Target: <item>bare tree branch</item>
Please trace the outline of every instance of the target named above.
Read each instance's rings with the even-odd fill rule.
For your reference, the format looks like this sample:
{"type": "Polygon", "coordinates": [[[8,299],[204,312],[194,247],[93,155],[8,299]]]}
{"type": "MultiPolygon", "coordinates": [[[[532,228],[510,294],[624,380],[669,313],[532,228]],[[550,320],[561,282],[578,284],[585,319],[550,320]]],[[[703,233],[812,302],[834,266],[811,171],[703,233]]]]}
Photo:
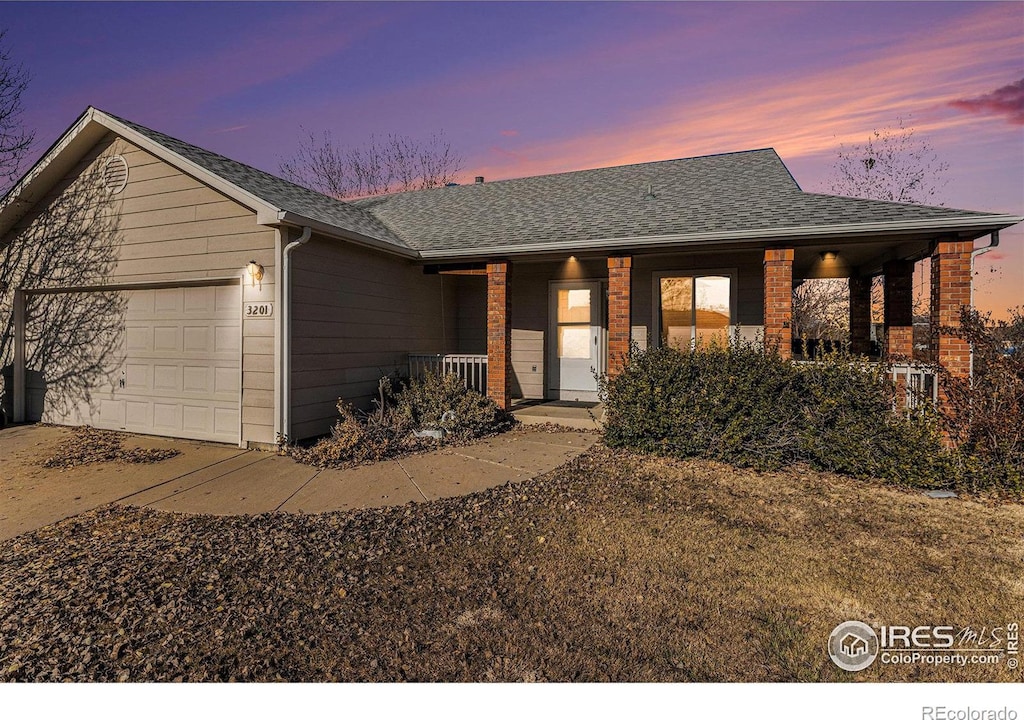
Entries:
{"type": "Polygon", "coordinates": [[[23,107],[21,98],[29,83],[29,76],[21,64],[15,64],[3,44],[7,30],[0,30],[0,198],[4,195],[20,176],[23,161],[34,142],[35,133],[24,128],[21,118],[23,107]]]}
{"type": "Polygon", "coordinates": [[[337,143],[329,130],[317,135],[303,129],[303,135],[294,158],[280,162],[279,170],[286,179],[335,198],[355,197],[438,187],[454,181],[462,166],[462,158],[454,151],[442,132],[435,133],[426,140],[391,134],[381,140],[372,134],[364,146],[346,147],[337,143]]]}
{"type": "Polygon", "coordinates": [[[835,194],[861,198],[905,203],[938,204],[938,195],[948,181],[943,177],[950,165],[941,161],[928,139],[917,135],[912,127],[905,126],[903,119],[898,117],[897,125],[874,130],[864,144],[840,145],[830,180],[830,191],[835,194]]]}

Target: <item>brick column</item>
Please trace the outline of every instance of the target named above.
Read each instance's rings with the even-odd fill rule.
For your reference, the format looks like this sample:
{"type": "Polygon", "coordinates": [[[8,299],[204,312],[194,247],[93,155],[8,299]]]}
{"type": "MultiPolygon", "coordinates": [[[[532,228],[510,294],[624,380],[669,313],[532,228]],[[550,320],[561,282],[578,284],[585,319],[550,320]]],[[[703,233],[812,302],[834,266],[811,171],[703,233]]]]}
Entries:
{"type": "Polygon", "coordinates": [[[764,257],[764,331],[766,344],[771,345],[777,343],[780,356],[785,359],[792,358],[792,316],[793,278],[792,267],[794,256],[794,249],[766,249],[764,257]]]}
{"type": "Polygon", "coordinates": [[[631,311],[631,257],[624,256],[607,258],[608,274],[608,376],[617,375],[623,369],[630,345],[631,311]]]}
{"type": "Polygon", "coordinates": [[[511,354],[511,294],[510,290],[511,266],[508,261],[487,263],[487,354],[488,358],[487,381],[487,396],[492,399],[503,409],[508,409],[511,404],[511,379],[512,375],[511,354]]]}
{"type": "Polygon", "coordinates": [[[849,287],[849,316],[850,338],[850,352],[859,355],[870,354],[871,346],[870,334],[871,330],[871,299],[872,277],[853,276],[848,279],[849,287]]]}
{"type": "Polygon", "coordinates": [[[913,263],[904,260],[888,261],[883,265],[884,279],[884,299],[885,353],[886,357],[903,357],[912,359],[913,355],[913,263]]]}
{"type": "Polygon", "coordinates": [[[970,241],[949,241],[938,243],[931,260],[931,283],[930,316],[932,335],[932,357],[952,374],[965,377],[970,375],[970,347],[966,341],[937,331],[939,327],[958,327],[960,323],[960,308],[971,304],[971,254],[974,244],[970,241]]]}

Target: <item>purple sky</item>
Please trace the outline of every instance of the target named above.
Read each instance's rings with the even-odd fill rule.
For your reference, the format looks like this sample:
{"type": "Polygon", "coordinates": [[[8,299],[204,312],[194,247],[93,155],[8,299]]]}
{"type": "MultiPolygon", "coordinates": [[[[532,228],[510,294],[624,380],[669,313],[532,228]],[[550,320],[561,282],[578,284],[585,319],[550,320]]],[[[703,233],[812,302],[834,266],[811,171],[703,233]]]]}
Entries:
{"type": "MultiPolygon", "coordinates": [[[[929,139],[951,170],[939,200],[949,206],[1024,215],[1024,3],[795,3],[479,3],[260,3],[256,4],[8,3],[0,4],[0,28],[8,28],[7,46],[33,76],[25,98],[25,122],[38,131],[40,153],[90,104],[272,172],[296,150],[300,124],[312,132],[330,128],[339,141],[359,144],[372,133],[423,136],[442,129],[465,159],[464,177],[501,178],[771,146],[776,148],[804,189],[823,192],[838,144],[864,141],[872,129],[894,124],[899,117],[929,139]]],[[[977,305],[997,311],[1024,301],[1024,228],[1003,232],[1003,247],[980,260],[977,305]]]]}

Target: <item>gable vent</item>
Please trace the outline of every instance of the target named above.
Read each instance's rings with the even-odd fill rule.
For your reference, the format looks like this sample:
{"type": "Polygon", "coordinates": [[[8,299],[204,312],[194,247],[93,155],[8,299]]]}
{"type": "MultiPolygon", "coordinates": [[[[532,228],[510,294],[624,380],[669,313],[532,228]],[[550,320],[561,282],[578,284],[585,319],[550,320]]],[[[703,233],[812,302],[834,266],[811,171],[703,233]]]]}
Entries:
{"type": "Polygon", "coordinates": [[[102,178],[103,186],[112,194],[120,193],[127,185],[129,170],[127,163],[123,157],[119,155],[109,157],[103,167],[102,178]]]}

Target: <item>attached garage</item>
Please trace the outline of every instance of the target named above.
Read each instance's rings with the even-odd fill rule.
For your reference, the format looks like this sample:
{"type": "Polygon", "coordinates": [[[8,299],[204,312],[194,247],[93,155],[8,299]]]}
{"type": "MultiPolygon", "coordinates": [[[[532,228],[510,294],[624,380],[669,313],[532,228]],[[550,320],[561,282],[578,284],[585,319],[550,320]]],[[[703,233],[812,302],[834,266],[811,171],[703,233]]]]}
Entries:
{"type": "Polygon", "coordinates": [[[97,375],[96,384],[82,397],[59,397],[60,387],[48,392],[43,401],[42,420],[56,424],[77,425],[191,439],[239,443],[241,427],[241,289],[237,279],[226,284],[120,290],[125,310],[123,328],[104,360],[104,371],[97,375]]]}
{"type": "Polygon", "coordinates": [[[367,212],[150,129],[90,107],[0,202],[0,372],[6,416],[15,421],[42,421],[268,448],[284,437],[294,440],[329,432],[340,397],[366,406],[376,391],[379,375],[406,365],[408,351],[442,352],[444,327],[441,279],[424,273],[416,252],[367,212]]]}

